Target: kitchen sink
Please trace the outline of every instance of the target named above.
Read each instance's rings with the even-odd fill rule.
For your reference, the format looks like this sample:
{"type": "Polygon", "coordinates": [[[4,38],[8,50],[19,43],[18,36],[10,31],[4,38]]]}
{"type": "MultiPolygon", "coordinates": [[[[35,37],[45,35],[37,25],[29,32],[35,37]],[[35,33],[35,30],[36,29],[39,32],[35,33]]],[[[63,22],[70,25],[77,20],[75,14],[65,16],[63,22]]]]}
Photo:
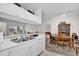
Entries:
{"type": "Polygon", "coordinates": [[[34,39],[34,37],[32,38],[24,38],[16,39],[18,38],[10,40],[11,41],[17,43],[25,42],[26,41],[34,39]]]}

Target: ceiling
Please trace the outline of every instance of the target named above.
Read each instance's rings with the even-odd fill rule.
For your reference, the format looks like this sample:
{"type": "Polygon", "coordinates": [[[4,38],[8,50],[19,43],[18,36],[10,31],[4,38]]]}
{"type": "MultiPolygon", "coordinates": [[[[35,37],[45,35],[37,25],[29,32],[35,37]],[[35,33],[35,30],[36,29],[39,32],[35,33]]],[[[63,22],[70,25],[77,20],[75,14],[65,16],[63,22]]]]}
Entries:
{"type": "Polygon", "coordinates": [[[22,7],[24,7],[26,10],[29,9],[33,10],[40,9],[42,10],[42,16],[44,20],[46,20],[50,19],[55,16],[66,13],[76,11],[79,9],[78,5],[79,7],[79,4],[77,3],[21,3],[22,7]]]}

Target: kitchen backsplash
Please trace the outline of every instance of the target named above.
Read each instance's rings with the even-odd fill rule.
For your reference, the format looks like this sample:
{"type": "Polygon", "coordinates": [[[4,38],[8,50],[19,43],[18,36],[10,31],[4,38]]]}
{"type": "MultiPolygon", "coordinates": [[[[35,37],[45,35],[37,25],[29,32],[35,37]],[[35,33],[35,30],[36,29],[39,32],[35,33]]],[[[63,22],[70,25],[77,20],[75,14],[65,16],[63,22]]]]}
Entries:
{"type": "Polygon", "coordinates": [[[21,23],[21,22],[15,22],[15,21],[12,21],[7,19],[0,18],[0,22],[5,23],[6,24],[6,35],[9,35],[10,34],[10,31],[14,31],[18,33],[23,31],[23,32],[26,32],[27,33],[27,32],[39,32],[39,33],[43,33],[44,32],[44,28],[43,25],[35,25],[35,24],[29,24],[27,23],[26,25],[25,23],[21,23]],[[13,28],[10,29],[11,26],[13,26],[13,28]],[[20,31],[19,29],[21,29],[20,31]],[[14,29],[13,28],[14,28],[14,29]],[[17,31],[16,30],[17,30],[17,31]],[[19,30],[19,31],[18,31],[19,30]]]}

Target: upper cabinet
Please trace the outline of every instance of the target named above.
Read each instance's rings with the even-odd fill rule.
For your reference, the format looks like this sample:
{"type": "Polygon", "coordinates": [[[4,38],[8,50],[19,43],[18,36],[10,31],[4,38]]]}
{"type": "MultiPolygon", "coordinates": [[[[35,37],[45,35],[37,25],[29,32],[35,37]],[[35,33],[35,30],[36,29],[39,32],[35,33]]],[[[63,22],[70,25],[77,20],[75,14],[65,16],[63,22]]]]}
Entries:
{"type": "Polygon", "coordinates": [[[15,19],[11,19],[13,17],[14,18],[15,16],[17,22],[18,21],[23,22],[27,22],[25,23],[29,22],[34,23],[41,24],[41,9],[36,10],[34,15],[28,12],[28,11],[21,7],[16,6],[15,4],[7,3],[0,3],[0,14],[1,12],[0,17],[3,16],[1,17],[6,17],[10,19],[13,20],[15,20],[15,19]],[[20,20],[17,19],[18,17],[20,20]]]}
{"type": "Polygon", "coordinates": [[[12,15],[16,15],[16,8],[17,8],[14,4],[6,3],[0,3],[0,12],[6,13],[12,15]]]}

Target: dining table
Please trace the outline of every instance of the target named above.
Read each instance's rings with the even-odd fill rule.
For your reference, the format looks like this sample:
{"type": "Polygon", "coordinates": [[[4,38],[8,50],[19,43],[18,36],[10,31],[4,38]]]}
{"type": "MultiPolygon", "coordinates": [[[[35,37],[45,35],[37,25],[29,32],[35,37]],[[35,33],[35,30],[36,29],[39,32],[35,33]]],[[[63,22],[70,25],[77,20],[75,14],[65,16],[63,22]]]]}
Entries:
{"type": "Polygon", "coordinates": [[[74,39],[72,37],[68,36],[56,36],[56,38],[55,36],[56,40],[58,43],[62,41],[64,47],[65,43],[70,49],[73,48],[74,50],[74,39]]]}

